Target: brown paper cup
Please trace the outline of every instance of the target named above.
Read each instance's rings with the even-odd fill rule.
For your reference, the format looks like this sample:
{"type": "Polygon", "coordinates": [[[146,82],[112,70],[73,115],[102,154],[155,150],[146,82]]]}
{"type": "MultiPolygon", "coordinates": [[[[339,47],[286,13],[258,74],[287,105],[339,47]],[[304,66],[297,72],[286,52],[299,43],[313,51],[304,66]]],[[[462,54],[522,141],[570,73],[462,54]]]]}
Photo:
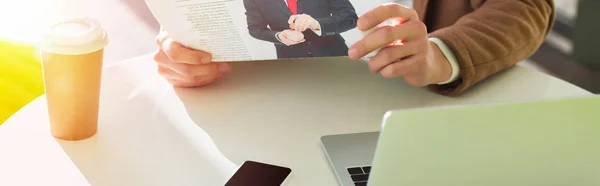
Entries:
{"type": "Polygon", "coordinates": [[[97,133],[103,56],[103,49],[108,43],[106,32],[102,29],[98,21],[90,18],[76,18],[57,23],[46,32],[39,43],[40,48],[49,118],[51,132],[54,137],[65,140],[82,140],[93,136],[97,133]]]}

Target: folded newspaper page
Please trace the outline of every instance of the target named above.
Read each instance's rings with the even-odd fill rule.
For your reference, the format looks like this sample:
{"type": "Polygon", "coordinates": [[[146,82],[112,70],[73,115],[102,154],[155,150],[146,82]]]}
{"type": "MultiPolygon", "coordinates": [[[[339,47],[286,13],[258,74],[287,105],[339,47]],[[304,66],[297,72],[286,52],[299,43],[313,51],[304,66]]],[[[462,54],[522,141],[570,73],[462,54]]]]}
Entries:
{"type": "MultiPolygon", "coordinates": [[[[348,56],[348,47],[363,38],[366,33],[359,31],[356,24],[359,16],[379,5],[379,0],[144,0],[155,18],[167,33],[176,41],[190,48],[211,53],[215,62],[227,62],[300,58],[348,56]]],[[[365,59],[371,57],[366,55],[365,59]]]]}

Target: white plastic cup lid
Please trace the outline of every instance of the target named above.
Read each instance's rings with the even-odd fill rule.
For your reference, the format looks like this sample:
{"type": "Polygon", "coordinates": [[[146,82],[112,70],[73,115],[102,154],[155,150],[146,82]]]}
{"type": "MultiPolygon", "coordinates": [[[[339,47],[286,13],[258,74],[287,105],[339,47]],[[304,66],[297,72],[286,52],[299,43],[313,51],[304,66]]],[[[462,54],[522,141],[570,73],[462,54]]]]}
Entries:
{"type": "Polygon", "coordinates": [[[98,20],[90,18],[74,18],[63,21],[57,22],[44,32],[38,43],[38,47],[44,51],[58,54],[71,55],[80,55],[95,52],[104,48],[108,43],[108,37],[106,31],[101,26],[98,20]]]}

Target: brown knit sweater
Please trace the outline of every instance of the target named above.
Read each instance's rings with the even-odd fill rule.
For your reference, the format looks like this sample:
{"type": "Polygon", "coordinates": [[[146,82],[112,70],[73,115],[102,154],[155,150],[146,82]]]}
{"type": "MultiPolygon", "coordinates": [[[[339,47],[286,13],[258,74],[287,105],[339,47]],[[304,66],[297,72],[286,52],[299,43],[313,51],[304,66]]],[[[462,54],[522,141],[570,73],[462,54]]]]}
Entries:
{"type": "Polygon", "coordinates": [[[447,95],[455,95],[460,93],[484,79],[510,67],[532,55],[542,43],[551,29],[555,16],[554,4],[553,0],[413,0],[413,6],[418,13],[420,18],[428,27],[431,37],[437,37],[444,41],[456,55],[461,70],[460,79],[454,83],[446,85],[431,85],[431,89],[439,93],[447,95]]]}

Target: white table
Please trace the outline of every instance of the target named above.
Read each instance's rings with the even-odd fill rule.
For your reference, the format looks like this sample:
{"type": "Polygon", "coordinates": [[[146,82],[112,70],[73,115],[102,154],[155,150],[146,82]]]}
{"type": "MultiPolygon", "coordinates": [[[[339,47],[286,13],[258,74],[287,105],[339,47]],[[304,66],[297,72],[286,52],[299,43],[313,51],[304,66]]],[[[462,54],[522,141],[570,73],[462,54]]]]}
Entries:
{"type": "Polygon", "coordinates": [[[155,73],[156,68],[149,54],[108,67],[104,72],[100,128],[97,135],[87,140],[72,142],[56,140],[49,133],[45,96],[37,99],[10,118],[0,129],[0,185],[100,185],[104,186],[159,185],[197,186],[202,185],[222,185],[244,160],[254,160],[286,166],[293,168],[292,186],[321,185],[336,185],[336,180],[320,146],[320,136],[330,134],[373,131],[379,130],[382,117],[386,110],[431,106],[538,100],[590,95],[588,92],[555,78],[518,66],[485,81],[459,97],[444,97],[423,89],[410,87],[400,79],[385,79],[377,75],[370,74],[364,62],[339,59],[305,60],[240,63],[234,65],[234,72],[218,82],[205,87],[192,89],[173,89],[155,73]]]}

